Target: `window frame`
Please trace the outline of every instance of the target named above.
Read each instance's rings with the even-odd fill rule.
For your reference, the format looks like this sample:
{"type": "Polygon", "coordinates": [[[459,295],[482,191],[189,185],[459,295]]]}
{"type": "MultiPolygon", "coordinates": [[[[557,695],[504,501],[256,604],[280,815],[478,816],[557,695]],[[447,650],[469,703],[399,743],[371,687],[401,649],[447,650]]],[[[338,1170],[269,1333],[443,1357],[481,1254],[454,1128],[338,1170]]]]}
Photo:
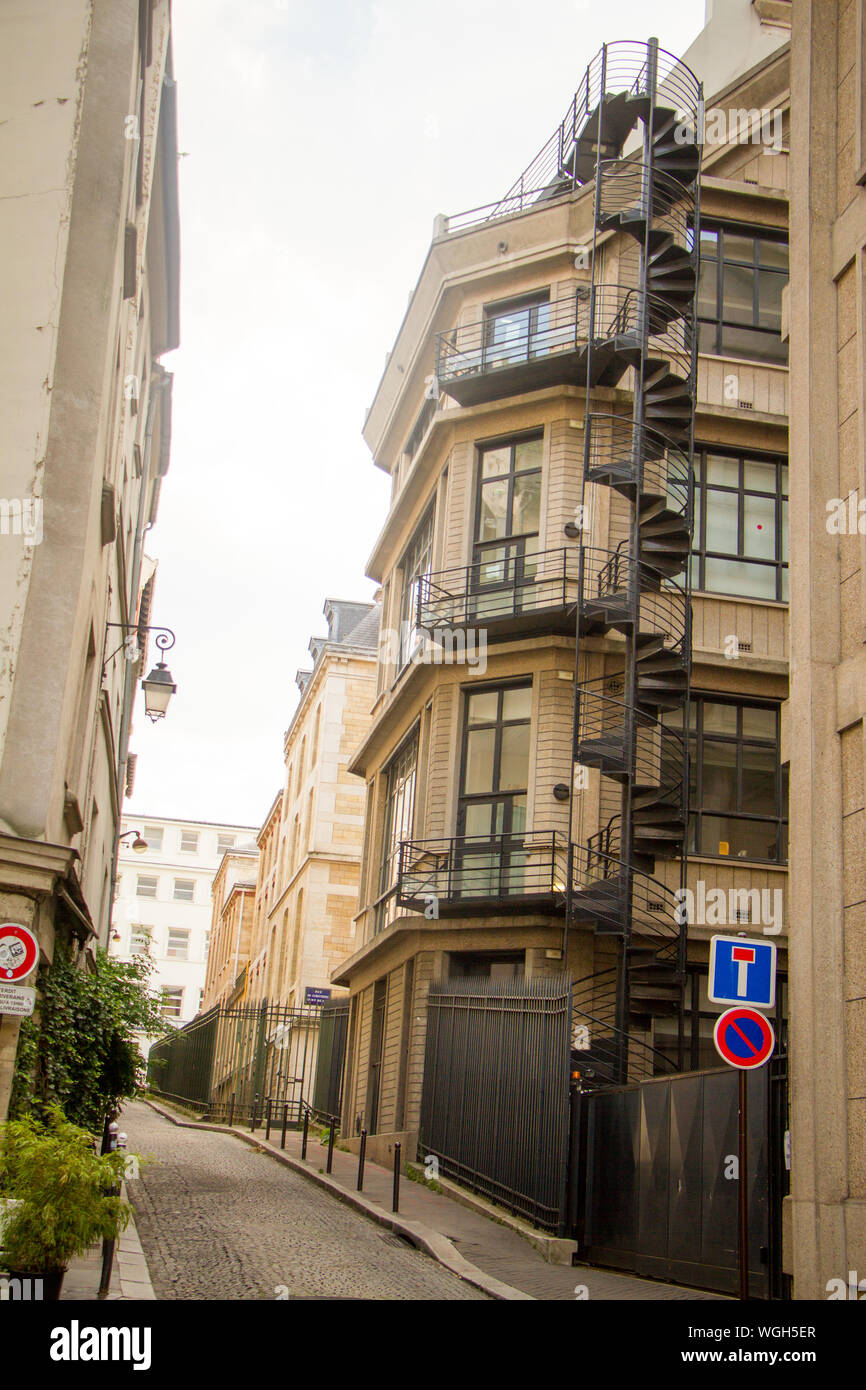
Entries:
{"type": "Polygon", "coordinates": [[[715,264],[715,311],[712,318],[700,312],[700,282],[696,302],[696,324],[698,335],[698,352],[702,355],[748,359],[778,366],[787,366],[789,357],[787,341],[781,337],[781,329],[767,328],[760,323],[760,279],[762,274],[785,276],[785,284],[790,282],[790,264],[786,271],[761,264],[760,242],[781,243],[787,247],[790,255],[790,236],[784,229],[765,228],[754,224],[710,219],[701,222],[700,235],[710,232],[716,233],[716,255],[708,255],[700,248],[700,271],[708,264],[715,264]],[[751,322],[737,322],[724,315],[724,266],[751,269],[755,274],[751,322]],[[724,346],[725,329],[732,330],[741,329],[764,335],[779,342],[780,350],[777,356],[724,346]],[[724,255],[724,248],[726,235],[752,238],[754,242],[752,262],[724,255]],[[715,328],[713,347],[706,344],[707,335],[701,331],[703,324],[715,328]]]}
{"type": "Polygon", "coordinates": [[[514,816],[508,815],[509,828],[500,832],[491,831],[489,836],[472,834],[471,839],[495,838],[499,835],[525,834],[528,830],[529,790],[532,768],[532,701],[533,681],[530,676],[493,685],[467,686],[463,691],[461,750],[457,803],[456,834],[458,838],[466,837],[466,812],[469,806],[476,804],[508,802],[513,810],[513,800],[522,796],[525,803],[525,824],[522,831],[515,831],[511,822],[514,816]],[[524,788],[507,790],[493,789],[488,792],[466,793],[465,786],[470,732],[491,728],[495,730],[491,788],[497,788],[501,778],[502,744],[503,731],[507,728],[527,726],[530,741],[527,759],[527,783],[524,788]],[[530,714],[523,719],[503,719],[503,702],[505,693],[525,688],[530,693],[530,714]],[[472,696],[497,693],[497,714],[495,720],[477,720],[470,725],[469,713],[472,696]]]}
{"type": "MultiPolygon", "coordinates": [[[[384,778],[382,824],[379,853],[378,890],[376,902],[375,933],[381,932],[394,918],[401,840],[413,838],[417,804],[420,739],[420,720],[416,722],[381,771],[384,778]],[[392,779],[401,762],[405,762],[411,753],[413,761],[411,771],[411,790],[409,795],[408,834],[394,840],[394,821],[393,808],[396,803],[397,785],[392,786],[392,779]]],[[[401,779],[400,795],[405,796],[405,788],[410,775],[408,771],[401,779]]],[[[407,817],[403,816],[401,829],[405,829],[407,817]]]]}
{"type": "Polygon", "coordinates": [[[545,354],[549,351],[548,337],[550,330],[551,286],[546,286],[501,300],[485,303],[482,308],[482,371],[495,370],[507,368],[545,354]],[[526,312],[528,316],[525,336],[515,340],[525,344],[525,348],[518,357],[507,351],[507,343],[495,344],[492,337],[493,325],[499,320],[526,312]],[[538,322],[538,311],[543,308],[548,310],[547,323],[540,329],[538,322]]]}
{"type": "Polygon", "coordinates": [[[159,876],[147,874],[137,874],[136,879],[136,889],[135,896],[154,900],[158,898],[159,876]],[[141,886],[144,881],[153,884],[153,891],[141,892],[141,886]]]}
{"type": "Polygon", "coordinates": [[[198,854],[199,850],[200,836],[200,832],[191,830],[181,830],[180,835],[179,848],[179,852],[186,854],[198,854]],[[194,838],[195,844],[192,849],[184,846],[184,840],[188,838],[194,838]]]}
{"type": "Polygon", "coordinates": [[[399,649],[398,680],[402,675],[418,648],[418,643],[412,639],[420,626],[418,622],[420,606],[418,592],[418,582],[432,572],[435,535],[435,498],[429,504],[404,550],[398,565],[401,576],[401,588],[398,621],[399,649]]]}
{"type": "Polygon", "coordinates": [[[190,954],[191,934],[189,928],[168,927],[167,932],[165,957],[169,959],[180,961],[190,961],[190,954]],[[173,937],[183,936],[183,954],[179,954],[176,948],[177,942],[173,949],[172,942],[173,937]]]}
{"type": "Polygon", "coordinates": [[[195,880],[174,877],[173,882],[172,902],[195,903],[195,880]],[[183,895],[178,893],[178,884],[189,885],[192,891],[189,896],[183,895]]]}
{"type": "Polygon", "coordinates": [[[707,444],[695,444],[694,511],[694,529],[699,541],[693,541],[691,551],[691,591],[770,603],[788,603],[784,582],[785,575],[789,572],[789,558],[783,558],[786,550],[784,527],[785,503],[789,503],[790,493],[782,491],[783,469],[789,467],[788,457],[784,455],[726,449],[707,444]],[[775,597],[771,599],[763,595],[708,588],[706,578],[707,560],[734,560],[775,570],[775,597]],[[774,498],[775,558],[771,560],[744,554],[745,497],[774,498]],[[737,497],[737,554],[707,549],[707,518],[708,496],[711,491],[726,493],[737,497]],[[776,465],[776,485],[773,493],[745,486],[745,466],[747,462],[776,465]],[[708,460],[711,455],[736,460],[738,467],[738,486],[707,482],[708,460]]]}
{"type": "Polygon", "coordinates": [[[170,986],[162,984],[160,988],[160,997],[159,1004],[162,1017],[168,1020],[182,1018],[185,990],[183,986],[170,986]],[[177,1011],[168,1012],[167,1007],[168,1002],[177,1004],[177,1011]]]}
{"type": "Polygon", "coordinates": [[[786,865],[788,861],[788,829],[789,817],[785,794],[785,770],[780,757],[781,723],[781,702],[730,696],[702,691],[692,693],[691,703],[695,711],[694,726],[689,728],[689,759],[695,787],[694,800],[689,792],[689,823],[687,837],[687,853],[690,858],[709,858],[732,864],[752,863],[786,865]],[[703,817],[750,822],[761,825],[776,825],[777,854],[775,858],[722,854],[701,848],[703,817]],[[748,747],[776,751],[775,814],[762,814],[740,810],[743,799],[743,750],[748,747]],[[731,744],[735,747],[736,807],[723,809],[703,806],[704,747],[706,742],[731,744]],[[736,734],[704,732],[704,709],[707,704],[731,705],[737,712],[736,734]],[[763,739],[756,736],[743,734],[743,712],[745,708],[771,710],[775,713],[775,739],[763,739]]]}

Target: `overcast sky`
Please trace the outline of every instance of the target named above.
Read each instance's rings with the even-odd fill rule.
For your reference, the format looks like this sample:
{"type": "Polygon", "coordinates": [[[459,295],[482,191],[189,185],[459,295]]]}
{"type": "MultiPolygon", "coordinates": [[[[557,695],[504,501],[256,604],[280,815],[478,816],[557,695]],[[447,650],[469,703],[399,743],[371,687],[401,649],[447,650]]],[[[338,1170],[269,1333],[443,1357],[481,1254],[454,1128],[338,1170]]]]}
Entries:
{"type": "Polygon", "coordinates": [[[298,702],[294,671],[309,664],[309,636],[325,632],[324,598],[371,600],[375,589],[364,570],[386,513],[390,481],[374,467],[361,435],[363,421],[428,247],[434,216],[483,205],[501,196],[557,126],[589,61],[604,40],[658,36],[663,49],[682,53],[703,25],[704,0],[436,0],[174,0],[174,58],[179,110],[181,253],[181,349],[162,360],[175,375],[171,466],[147,549],[159,562],[153,621],[173,627],[178,641],[168,660],[179,689],[164,721],[150,725],[139,693],[130,748],[139,755],[135,789],[126,811],[258,825],[283,781],[282,738],[298,702]]]}

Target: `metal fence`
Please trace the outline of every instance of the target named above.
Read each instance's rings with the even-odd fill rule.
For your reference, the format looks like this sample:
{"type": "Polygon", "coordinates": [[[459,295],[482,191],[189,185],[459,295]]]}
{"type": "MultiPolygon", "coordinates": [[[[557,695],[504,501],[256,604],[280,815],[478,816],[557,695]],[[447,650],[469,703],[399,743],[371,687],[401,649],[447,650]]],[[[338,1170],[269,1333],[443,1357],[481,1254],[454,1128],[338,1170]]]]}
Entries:
{"type": "Polygon", "coordinates": [[[420,1154],[436,1156],[441,1172],[530,1220],[536,1226],[561,1234],[564,1230],[564,1192],[566,1165],[570,996],[567,981],[563,977],[498,979],[452,978],[432,984],[429,995],[426,1052],[420,1128],[420,1154]]]}
{"type": "MultiPolygon", "coordinates": [[[[304,1107],[318,1108],[314,1097],[320,1093],[328,1100],[341,1085],[346,1033],[338,1030],[339,1007],[333,1009],[323,1030],[321,1006],[288,1007],[264,1002],[259,1005],[218,1006],[153,1045],[148,1058],[148,1084],[156,1093],[203,1111],[210,1118],[255,1120],[270,1100],[275,1107],[288,1106],[288,1124],[299,1125],[304,1107]],[[326,1045],[322,1058],[325,1073],[320,1086],[316,1085],[321,1033],[326,1045]]],[[[325,1114],[337,1113],[338,1107],[321,1107],[325,1114]]]]}
{"type": "Polygon", "coordinates": [[[319,1116],[339,1116],[341,1112],[344,1070],[348,1032],[349,1010],[349,1000],[341,998],[329,1001],[322,1006],[319,1033],[316,1070],[311,1109],[319,1116]]]}

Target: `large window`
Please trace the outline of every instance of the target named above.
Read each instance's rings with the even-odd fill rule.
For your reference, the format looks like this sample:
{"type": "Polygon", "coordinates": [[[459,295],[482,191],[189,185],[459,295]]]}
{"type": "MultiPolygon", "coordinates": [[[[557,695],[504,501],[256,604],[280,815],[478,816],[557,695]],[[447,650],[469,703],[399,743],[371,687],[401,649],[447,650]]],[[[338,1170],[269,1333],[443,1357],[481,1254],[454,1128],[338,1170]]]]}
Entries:
{"type": "Polygon", "coordinates": [[[417,648],[419,640],[418,589],[417,581],[430,572],[432,564],[433,534],[433,513],[432,508],[417,530],[401,562],[402,584],[400,619],[400,666],[401,670],[409,661],[417,648]]]}
{"type": "Polygon", "coordinates": [[[702,226],[700,233],[700,278],[698,298],[699,348],[700,352],[781,362],[787,362],[787,343],[781,339],[781,294],[788,280],[788,245],[786,240],[742,226],[702,226]]]}
{"type": "Polygon", "coordinates": [[[491,605],[496,611],[502,600],[495,595],[504,586],[517,589],[533,581],[537,565],[535,554],[540,523],[543,437],[536,435],[479,447],[478,476],[472,579],[472,590],[480,596],[475,611],[483,614],[483,595],[489,593],[491,605]]]}
{"type": "Polygon", "coordinates": [[[154,875],[137,875],[136,895],[142,897],[153,898],[157,898],[158,878],[154,875]]]}
{"type": "Polygon", "coordinates": [[[788,600],[788,466],[783,460],[771,458],[700,451],[695,457],[695,494],[692,589],[782,601],[788,600]]]}
{"type": "Polygon", "coordinates": [[[519,298],[488,305],[484,311],[484,368],[489,369],[502,368],[518,362],[524,362],[547,351],[549,346],[550,314],[549,289],[519,298]]]}
{"type": "Polygon", "coordinates": [[[172,1020],[181,1018],[184,992],[183,987],[161,986],[161,1012],[164,1019],[172,1020]]]}
{"type": "Polygon", "coordinates": [[[184,960],[189,959],[189,945],[190,933],[188,929],[169,928],[166,954],[168,958],[184,960]]]}
{"type": "Polygon", "coordinates": [[[186,879],[175,878],[173,888],[173,897],[175,901],[193,902],[195,898],[195,881],[186,879]]]}
{"type": "MultiPolygon", "coordinates": [[[[779,704],[734,702],[707,696],[694,698],[690,707],[690,825],[688,851],[692,854],[782,863],[787,861],[788,786],[787,771],[779,761],[779,704]]],[[[680,715],[677,711],[663,717],[679,728],[680,715]]]]}
{"type": "Polygon", "coordinates": [[[399,867],[400,842],[412,838],[414,822],[414,806],[417,768],[418,738],[416,729],[392,759],[386,773],[385,808],[379,890],[381,900],[378,904],[376,930],[381,931],[394,919],[394,891],[396,887],[399,867]]]}
{"type": "Polygon", "coordinates": [[[526,827],[526,804],[529,768],[531,684],[468,693],[466,700],[461,787],[457,832],[461,836],[486,836],[523,832],[526,827]]]}

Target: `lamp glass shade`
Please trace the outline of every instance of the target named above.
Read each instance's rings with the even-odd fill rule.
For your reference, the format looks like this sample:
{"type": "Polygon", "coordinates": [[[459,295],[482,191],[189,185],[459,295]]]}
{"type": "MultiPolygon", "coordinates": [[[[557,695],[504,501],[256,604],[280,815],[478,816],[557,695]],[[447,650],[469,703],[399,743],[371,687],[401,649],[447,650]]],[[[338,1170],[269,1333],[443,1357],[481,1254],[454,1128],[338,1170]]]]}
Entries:
{"type": "Polygon", "coordinates": [[[132,848],[133,852],[140,854],[147,852],[148,848],[148,843],[138,834],[132,843],[132,848]]]}
{"type": "Polygon", "coordinates": [[[170,699],[177,689],[170,672],[164,663],[159,663],[142,682],[145,698],[145,712],[150,719],[155,722],[159,719],[164,717],[170,699]]]}

